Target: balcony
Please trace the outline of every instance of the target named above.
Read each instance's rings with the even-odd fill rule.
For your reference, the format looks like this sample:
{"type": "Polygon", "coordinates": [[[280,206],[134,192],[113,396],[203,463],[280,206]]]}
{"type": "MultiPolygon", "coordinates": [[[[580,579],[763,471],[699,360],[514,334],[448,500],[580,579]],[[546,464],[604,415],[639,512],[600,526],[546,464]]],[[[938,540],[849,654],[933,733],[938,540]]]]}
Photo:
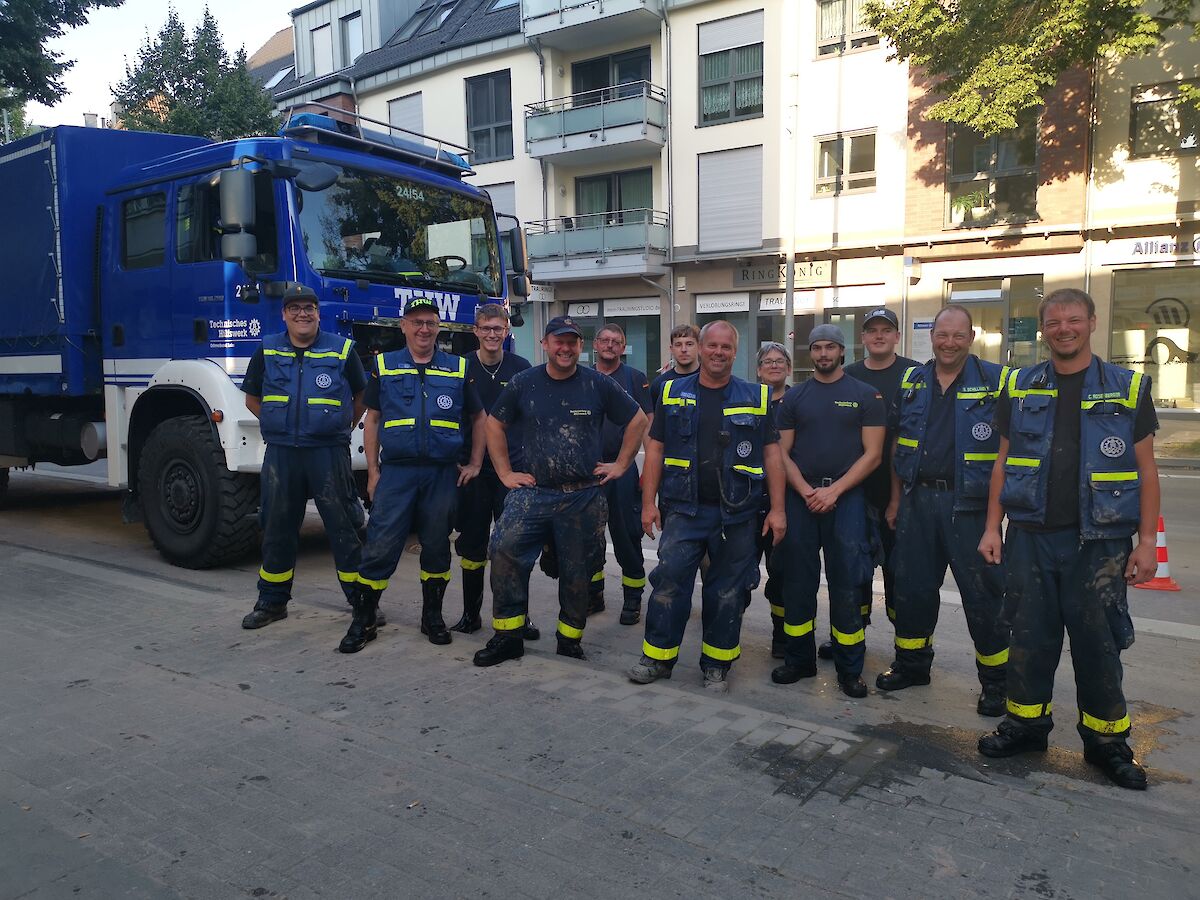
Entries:
{"type": "Polygon", "coordinates": [[[666,143],[666,91],[644,80],[581,93],[568,97],[525,105],[526,150],[531,157],[549,162],[583,165],[657,155],[666,143]]]}
{"type": "Polygon", "coordinates": [[[573,50],[609,44],[617,44],[636,38],[659,33],[662,21],[656,0],[522,0],[522,26],[527,39],[539,38],[543,46],[573,50]]]}
{"type": "Polygon", "coordinates": [[[667,273],[668,222],[667,213],[648,209],[635,209],[527,222],[527,244],[535,282],[543,282],[640,276],[658,276],[667,273]]]}

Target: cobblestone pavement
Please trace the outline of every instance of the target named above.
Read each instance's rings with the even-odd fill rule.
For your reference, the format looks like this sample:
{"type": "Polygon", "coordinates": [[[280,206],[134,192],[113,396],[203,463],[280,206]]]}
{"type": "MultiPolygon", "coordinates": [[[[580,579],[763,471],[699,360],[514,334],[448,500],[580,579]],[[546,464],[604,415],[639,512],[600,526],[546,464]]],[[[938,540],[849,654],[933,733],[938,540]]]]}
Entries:
{"type": "MultiPolygon", "coordinates": [[[[417,560],[407,554],[384,600],[391,622],[360,655],[334,652],[348,620],[318,528],[309,526],[290,618],[253,633],[238,627],[253,598],[255,562],[211,573],[173,569],[154,556],[138,527],[120,528],[116,495],[78,485],[48,488],[15,480],[11,509],[0,515],[4,576],[0,596],[0,897],[722,897],[1056,897],[1197,896],[1200,794],[1197,788],[1197,642],[1170,631],[1143,632],[1125,658],[1138,752],[1150,766],[1152,788],[1141,794],[1112,789],[1081,762],[1069,658],[1063,658],[1055,704],[1060,723],[1046,756],[996,762],[976,756],[973,741],[990,723],[974,714],[973,662],[960,608],[944,604],[933,686],[853,702],[838,694],[832,672],[787,688],[769,684],[768,617],[760,597],[751,608],[729,695],[715,698],[700,688],[698,614],[694,614],[674,678],[648,687],[628,683],[622,671],[637,658],[642,629],[618,626],[614,607],[589,622],[584,664],[553,656],[554,584],[534,573],[533,613],[546,635],[520,661],[481,671],[469,664],[487,631],[435,648],[418,634],[417,560]]],[[[890,626],[870,629],[869,678],[887,665],[890,626]]],[[[619,570],[609,560],[609,604],[619,605],[619,570]]],[[[451,615],[461,598],[455,581],[446,600],[451,615]]]]}

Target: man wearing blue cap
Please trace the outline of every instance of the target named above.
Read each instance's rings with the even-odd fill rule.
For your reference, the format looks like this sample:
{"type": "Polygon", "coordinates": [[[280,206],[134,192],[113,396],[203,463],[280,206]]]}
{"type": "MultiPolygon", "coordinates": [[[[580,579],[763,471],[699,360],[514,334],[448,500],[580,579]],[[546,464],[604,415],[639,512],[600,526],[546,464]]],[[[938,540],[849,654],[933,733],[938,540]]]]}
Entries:
{"type": "Polygon", "coordinates": [[[442,618],[442,601],[450,579],[451,557],[449,538],[453,525],[458,487],[479,474],[483,453],[483,414],[477,395],[466,383],[466,359],[438,350],[437,337],[440,326],[437,303],[428,297],[416,296],[406,303],[402,326],[407,345],[402,350],[379,354],[365,397],[367,412],[363,444],[368,466],[368,492],[374,502],[358,574],[353,621],[339,648],[345,654],[359,651],[376,636],[378,601],[396,567],[414,523],[421,543],[420,576],[422,591],[421,631],[433,644],[449,644],[452,638],[442,618]],[[466,465],[457,465],[465,430],[473,429],[472,455],[466,465]]]}
{"type": "Polygon", "coordinates": [[[577,659],[585,658],[581,645],[592,575],[603,568],[605,554],[604,529],[608,509],[601,486],[620,478],[631,465],[646,429],[646,415],[614,380],[596,370],[578,366],[583,334],[571,317],[559,316],[547,323],[542,344],[548,362],[515,374],[496,400],[486,425],[488,451],[498,476],[510,491],[492,537],[490,552],[494,637],[473,657],[476,666],[491,666],[524,655],[523,630],[527,620],[529,575],[545,542],[553,538],[560,564],[557,653],[577,659]],[[606,420],[626,430],[615,462],[602,463],[603,427],[606,420]],[[526,471],[513,471],[506,439],[507,427],[521,426],[526,471]]]}

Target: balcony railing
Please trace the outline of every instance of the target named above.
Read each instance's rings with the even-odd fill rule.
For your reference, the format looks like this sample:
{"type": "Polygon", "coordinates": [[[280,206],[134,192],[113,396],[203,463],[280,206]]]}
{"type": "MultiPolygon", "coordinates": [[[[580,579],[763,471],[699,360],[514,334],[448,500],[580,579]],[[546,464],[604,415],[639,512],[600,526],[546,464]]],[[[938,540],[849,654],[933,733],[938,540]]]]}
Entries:
{"type": "Polygon", "coordinates": [[[582,257],[604,257],[622,254],[665,255],[668,244],[668,218],[667,213],[650,209],[632,209],[527,222],[527,241],[530,260],[565,260],[582,257]]]}
{"type": "Polygon", "coordinates": [[[659,146],[663,144],[666,119],[666,91],[644,80],[575,94],[567,97],[526,105],[526,148],[532,153],[535,145],[541,142],[556,141],[561,148],[566,148],[568,135],[594,134],[602,141],[608,140],[608,130],[640,125],[640,132],[623,137],[650,138],[659,146]]]}

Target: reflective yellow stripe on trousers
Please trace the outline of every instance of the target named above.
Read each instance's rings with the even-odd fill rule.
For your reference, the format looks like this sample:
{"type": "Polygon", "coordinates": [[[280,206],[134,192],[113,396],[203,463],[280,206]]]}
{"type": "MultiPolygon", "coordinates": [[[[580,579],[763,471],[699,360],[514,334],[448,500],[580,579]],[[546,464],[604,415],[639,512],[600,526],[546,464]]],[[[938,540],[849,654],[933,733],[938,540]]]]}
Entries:
{"type": "Polygon", "coordinates": [[[661,661],[669,661],[678,657],[680,648],[677,646],[673,648],[665,649],[656,647],[645,641],[643,643],[643,654],[649,658],[661,661]]]}
{"type": "Polygon", "coordinates": [[[727,661],[732,661],[740,656],[740,645],[730,649],[718,648],[712,646],[706,643],[702,643],[702,654],[716,660],[727,661]]]}
{"type": "Polygon", "coordinates": [[[1128,714],[1118,720],[1104,720],[1096,718],[1085,712],[1080,711],[1080,720],[1082,725],[1092,731],[1101,734],[1122,734],[1130,730],[1131,724],[1128,714]]]}

